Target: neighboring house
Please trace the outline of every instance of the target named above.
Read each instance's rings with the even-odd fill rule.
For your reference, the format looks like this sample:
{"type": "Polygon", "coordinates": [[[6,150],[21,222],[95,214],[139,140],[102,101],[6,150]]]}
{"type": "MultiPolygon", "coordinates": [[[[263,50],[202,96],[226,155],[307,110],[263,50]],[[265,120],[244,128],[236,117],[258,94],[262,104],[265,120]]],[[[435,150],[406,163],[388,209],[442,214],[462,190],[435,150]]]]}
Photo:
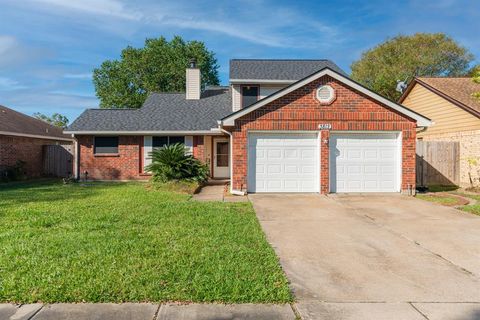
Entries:
{"type": "Polygon", "coordinates": [[[71,145],[74,141],[70,136],[63,134],[62,129],[51,125],[45,122],[15,111],[6,107],[0,105],[0,172],[9,167],[15,166],[18,161],[25,161],[24,172],[27,177],[40,177],[43,173],[43,146],[48,145],[67,144],[71,145]]]}
{"type": "Polygon", "coordinates": [[[415,149],[416,129],[431,125],[430,120],[396,103],[384,98],[353,81],[330,60],[230,60],[230,86],[211,88],[201,91],[200,71],[193,65],[186,69],[186,93],[152,93],[142,107],[136,110],[104,109],[86,110],[67,130],[79,140],[79,177],[86,172],[91,179],[146,179],[149,174],[143,169],[151,160],[148,153],[154,148],[170,143],[184,142],[195,156],[210,165],[212,178],[230,178],[232,193],[255,192],[409,192],[415,189],[415,149]]]}
{"type": "Polygon", "coordinates": [[[470,177],[475,185],[480,184],[480,101],[473,97],[472,93],[480,91],[480,85],[473,82],[471,78],[426,78],[422,77],[412,80],[399,102],[412,109],[432,119],[434,125],[427,130],[418,134],[417,138],[427,141],[458,141],[460,145],[460,186],[465,187],[471,186],[470,177]]]}

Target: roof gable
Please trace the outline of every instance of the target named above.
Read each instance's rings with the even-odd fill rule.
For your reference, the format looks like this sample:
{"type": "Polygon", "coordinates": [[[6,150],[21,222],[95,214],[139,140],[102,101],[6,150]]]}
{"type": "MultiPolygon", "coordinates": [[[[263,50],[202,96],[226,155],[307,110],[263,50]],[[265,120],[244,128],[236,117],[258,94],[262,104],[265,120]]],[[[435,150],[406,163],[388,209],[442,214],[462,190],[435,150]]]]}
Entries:
{"type": "Polygon", "coordinates": [[[235,120],[269,103],[274,101],[283,96],[298,89],[319,78],[325,76],[329,76],[346,85],[347,86],[357,90],[382,104],[387,106],[412,119],[416,120],[418,127],[426,127],[432,125],[431,120],[405,107],[377,94],[356,82],[337,72],[327,67],[326,67],[321,70],[316,72],[265,98],[260,100],[252,105],[229,115],[219,121],[219,125],[232,126],[235,124],[235,120]]]}
{"type": "Polygon", "coordinates": [[[399,100],[401,104],[408,96],[413,88],[417,84],[425,88],[450,102],[456,106],[480,118],[480,101],[471,95],[475,92],[480,92],[480,84],[475,83],[468,77],[455,78],[437,77],[436,78],[421,77],[419,78],[415,78],[409,85],[407,89],[399,100]]]}

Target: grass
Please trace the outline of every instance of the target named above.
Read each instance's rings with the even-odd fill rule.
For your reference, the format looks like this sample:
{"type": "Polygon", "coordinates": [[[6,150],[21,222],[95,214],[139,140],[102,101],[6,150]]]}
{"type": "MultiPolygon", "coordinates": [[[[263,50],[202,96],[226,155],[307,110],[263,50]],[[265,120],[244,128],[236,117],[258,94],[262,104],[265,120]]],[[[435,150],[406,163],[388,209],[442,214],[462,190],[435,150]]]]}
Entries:
{"type": "Polygon", "coordinates": [[[448,192],[457,190],[460,187],[453,185],[429,185],[428,187],[428,191],[433,193],[438,192],[448,192]]]}
{"type": "Polygon", "coordinates": [[[247,303],[279,303],[292,301],[286,278],[272,249],[268,244],[249,203],[194,202],[188,195],[145,188],[141,183],[95,183],[85,186],[78,184],[63,185],[59,182],[44,181],[39,183],[18,183],[0,186],[0,301],[21,303],[44,302],[138,302],[142,301],[161,302],[165,301],[247,303]]]}
{"type": "Polygon", "coordinates": [[[418,194],[415,196],[419,199],[420,199],[440,204],[448,206],[452,206],[458,204],[459,200],[455,197],[443,194],[443,195],[422,194],[418,194]]]}
{"type": "Polygon", "coordinates": [[[193,194],[199,189],[200,185],[198,182],[194,181],[172,181],[168,182],[153,182],[151,183],[151,187],[155,189],[155,190],[167,192],[176,192],[186,194],[193,194]]]}
{"type": "Polygon", "coordinates": [[[449,206],[453,206],[458,205],[457,208],[463,211],[478,215],[480,215],[480,194],[462,192],[458,187],[454,186],[429,186],[429,194],[417,194],[416,197],[420,199],[444,205],[449,206]],[[456,197],[452,195],[457,195],[466,198],[474,199],[478,202],[474,204],[462,205],[456,197]]]}

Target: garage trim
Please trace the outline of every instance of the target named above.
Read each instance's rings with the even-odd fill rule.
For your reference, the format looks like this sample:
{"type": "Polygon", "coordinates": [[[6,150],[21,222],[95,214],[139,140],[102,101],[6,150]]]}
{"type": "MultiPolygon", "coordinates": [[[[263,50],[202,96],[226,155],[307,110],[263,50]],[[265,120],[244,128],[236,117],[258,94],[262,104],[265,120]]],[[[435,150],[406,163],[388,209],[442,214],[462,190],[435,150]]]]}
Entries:
{"type": "MultiPolygon", "coordinates": [[[[396,183],[395,192],[401,192],[402,182],[402,174],[403,168],[402,163],[403,155],[402,157],[403,148],[402,150],[403,140],[402,131],[331,131],[329,137],[329,143],[328,148],[329,152],[328,161],[328,176],[329,180],[328,184],[329,192],[332,192],[332,184],[333,180],[332,173],[333,164],[331,161],[330,146],[330,142],[333,136],[338,135],[362,135],[396,134],[395,142],[396,140],[396,153],[397,151],[396,160],[397,169],[396,176],[396,183]]],[[[381,190],[377,192],[382,192],[381,190]]]]}
{"type": "Polygon", "coordinates": [[[316,157],[316,169],[315,178],[316,184],[314,193],[320,193],[321,185],[320,176],[321,178],[321,132],[317,130],[254,130],[247,130],[247,166],[246,170],[247,184],[247,189],[251,188],[248,184],[250,177],[250,167],[251,153],[250,155],[251,140],[252,136],[259,135],[285,135],[289,136],[300,135],[304,134],[307,135],[315,135],[316,157]]]}

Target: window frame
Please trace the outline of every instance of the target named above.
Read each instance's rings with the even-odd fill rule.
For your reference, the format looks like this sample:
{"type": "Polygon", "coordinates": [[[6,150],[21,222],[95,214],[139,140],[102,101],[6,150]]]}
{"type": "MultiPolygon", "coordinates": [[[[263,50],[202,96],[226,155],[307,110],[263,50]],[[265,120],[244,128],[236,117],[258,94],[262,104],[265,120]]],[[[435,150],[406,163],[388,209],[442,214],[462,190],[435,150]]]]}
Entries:
{"type": "MultiPolygon", "coordinates": [[[[170,145],[170,138],[173,137],[181,137],[183,138],[183,142],[181,142],[185,145],[186,136],[168,136],[164,135],[166,136],[152,136],[152,149],[157,148],[161,148],[166,145],[170,145]],[[165,145],[161,146],[154,146],[154,142],[155,138],[167,138],[167,143],[165,145]]],[[[177,141],[176,143],[178,143],[177,141]]]]}
{"type": "Polygon", "coordinates": [[[254,104],[260,100],[260,85],[252,85],[244,84],[240,86],[240,107],[241,109],[246,108],[254,104]],[[244,106],[243,104],[244,98],[244,94],[243,94],[245,86],[246,87],[252,87],[257,88],[257,100],[253,103],[247,106],[244,106]]]}
{"type": "Polygon", "coordinates": [[[93,154],[96,155],[118,155],[119,153],[119,136],[94,136],[93,147],[93,154]],[[112,138],[116,139],[116,152],[97,152],[97,139],[99,139],[100,138],[112,138]]]}

